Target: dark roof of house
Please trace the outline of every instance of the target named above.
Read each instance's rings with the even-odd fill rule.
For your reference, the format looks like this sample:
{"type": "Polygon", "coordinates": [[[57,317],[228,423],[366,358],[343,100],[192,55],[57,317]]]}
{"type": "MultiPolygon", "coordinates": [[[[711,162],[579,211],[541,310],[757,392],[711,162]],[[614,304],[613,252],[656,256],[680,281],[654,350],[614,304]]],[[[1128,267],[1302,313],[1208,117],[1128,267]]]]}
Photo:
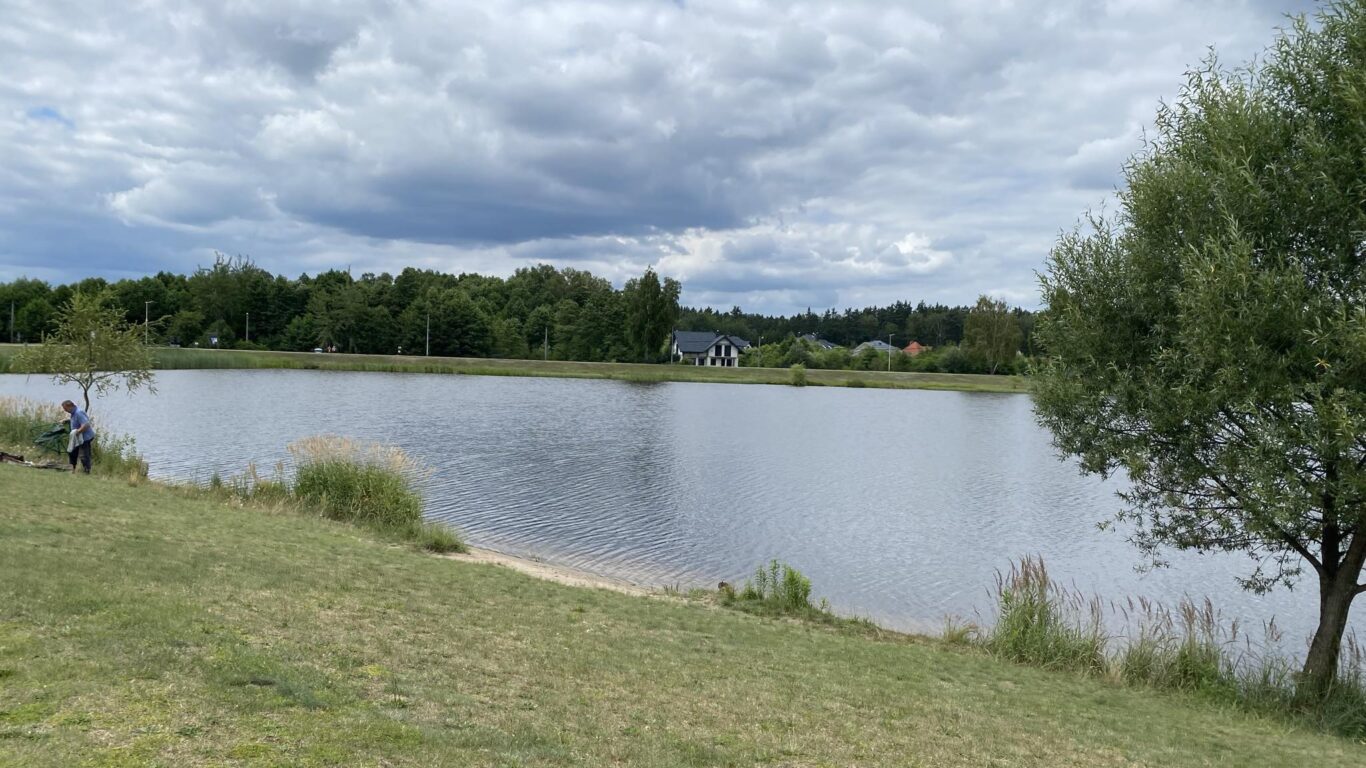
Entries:
{"type": "Polygon", "coordinates": [[[673,335],[674,341],[681,353],[701,353],[709,349],[718,336],[713,332],[699,332],[675,331],[673,335]]]}
{"type": "Polygon", "coordinates": [[[751,346],[749,342],[739,337],[711,332],[700,332],[674,331],[673,339],[681,353],[692,354],[702,354],[712,347],[715,342],[721,339],[727,339],[739,349],[745,349],[751,346]]]}
{"type": "Polygon", "coordinates": [[[812,342],[826,350],[835,348],[837,345],[829,341],[809,333],[808,334],[804,334],[799,338],[812,342]]]}

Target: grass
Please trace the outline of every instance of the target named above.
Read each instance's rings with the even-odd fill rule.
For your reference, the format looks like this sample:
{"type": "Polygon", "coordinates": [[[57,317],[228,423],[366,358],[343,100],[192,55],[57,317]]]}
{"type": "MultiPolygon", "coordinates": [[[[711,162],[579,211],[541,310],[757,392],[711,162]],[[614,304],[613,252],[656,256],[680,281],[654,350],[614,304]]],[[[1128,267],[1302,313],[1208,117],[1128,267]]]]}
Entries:
{"type": "Polygon", "coordinates": [[[425,555],[358,527],[181,489],[0,466],[0,766],[382,765],[543,766],[1120,766],[1357,766],[1366,761],[1366,745],[1307,731],[1283,720],[1231,710],[1187,694],[1148,691],[1007,662],[923,638],[874,639],[806,622],[753,616],[689,601],[641,598],[538,581],[509,570],[425,555]]]}
{"type": "Polygon", "coordinates": [[[1107,635],[1104,606],[1098,598],[1085,596],[1054,581],[1040,558],[1025,558],[997,580],[998,617],[991,628],[984,630],[951,625],[949,634],[957,643],[974,637],[983,648],[1002,659],[1053,669],[1070,670],[1133,686],[1192,694],[1224,706],[1296,720],[1312,728],[1366,741],[1366,665],[1354,638],[1348,637],[1337,683],[1324,699],[1306,701],[1295,691],[1295,667],[1273,650],[1278,640],[1273,623],[1261,651],[1240,636],[1237,624],[1226,626],[1209,600],[1197,603],[1185,598],[1173,611],[1150,601],[1129,602],[1119,608],[1126,627],[1117,635],[1107,635]]]}
{"type": "MultiPolygon", "coordinates": [[[[363,355],[171,348],[155,348],[152,353],[156,369],[295,369],[382,372],[406,372],[508,376],[614,379],[639,382],[666,381],[793,385],[795,376],[789,369],[700,367],[689,365],[662,365],[380,355],[363,355]]],[[[903,389],[921,389],[1008,393],[1028,392],[1026,377],[965,374],[919,373],[807,369],[804,381],[811,386],[852,386],[903,389]]],[[[0,344],[0,373],[11,371],[11,359],[20,346],[0,344]]]]}

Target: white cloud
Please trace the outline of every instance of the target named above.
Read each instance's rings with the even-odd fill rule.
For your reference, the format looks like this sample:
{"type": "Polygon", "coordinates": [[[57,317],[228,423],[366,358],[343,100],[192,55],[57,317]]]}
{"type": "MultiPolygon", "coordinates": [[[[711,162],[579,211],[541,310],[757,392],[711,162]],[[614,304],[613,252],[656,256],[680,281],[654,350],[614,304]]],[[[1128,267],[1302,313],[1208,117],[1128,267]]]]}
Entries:
{"type": "Polygon", "coordinates": [[[0,279],[34,273],[60,280],[194,267],[213,249],[251,254],[265,266],[289,274],[338,266],[391,271],[409,265],[504,274],[537,258],[592,269],[619,282],[650,263],[685,280],[686,301],[778,311],[899,299],[969,302],[985,289],[1031,304],[1036,270],[1058,230],[1107,196],[1161,98],[1170,98],[1212,43],[1227,61],[1242,61],[1269,43],[1280,11],[1249,0],[1191,3],[1070,0],[1046,6],[985,0],[918,7],[876,2],[590,2],[279,1],[113,5],[0,0],[0,155],[0,279]]]}

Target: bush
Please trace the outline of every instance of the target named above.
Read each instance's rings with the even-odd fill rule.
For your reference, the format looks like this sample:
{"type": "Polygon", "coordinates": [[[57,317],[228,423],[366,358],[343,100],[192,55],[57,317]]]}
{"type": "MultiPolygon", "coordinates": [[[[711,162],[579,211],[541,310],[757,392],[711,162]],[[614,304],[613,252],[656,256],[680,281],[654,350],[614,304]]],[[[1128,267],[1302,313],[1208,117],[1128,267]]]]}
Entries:
{"type": "Polygon", "coordinates": [[[795,364],[790,367],[790,382],[792,386],[803,387],[807,385],[806,367],[801,364],[795,364]]]}

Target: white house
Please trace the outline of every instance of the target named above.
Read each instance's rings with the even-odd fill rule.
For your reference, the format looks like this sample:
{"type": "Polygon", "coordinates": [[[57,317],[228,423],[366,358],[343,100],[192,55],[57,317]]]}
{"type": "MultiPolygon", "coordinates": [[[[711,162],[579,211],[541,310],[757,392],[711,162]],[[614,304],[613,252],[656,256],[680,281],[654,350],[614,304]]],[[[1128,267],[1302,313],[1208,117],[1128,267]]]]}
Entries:
{"type": "Polygon", "coordinates": [[[696,332],[674,331],[671,340],[671,353],[674,360],[682,362],[691,361],[693,365],[716,367],[738,367],[741,353],[752,346],[748,341],[738,337],[710,332],[696,332]]]}

